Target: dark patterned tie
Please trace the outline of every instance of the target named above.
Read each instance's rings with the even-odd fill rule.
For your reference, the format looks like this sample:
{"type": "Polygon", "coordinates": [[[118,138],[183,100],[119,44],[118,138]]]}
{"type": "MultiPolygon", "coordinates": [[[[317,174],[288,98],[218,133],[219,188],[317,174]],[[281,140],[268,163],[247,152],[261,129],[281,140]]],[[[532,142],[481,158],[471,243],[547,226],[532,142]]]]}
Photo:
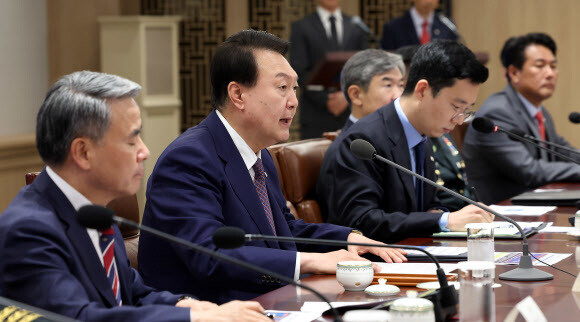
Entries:
{"type": "Polygon", "coordinates": [[[120,282],[118,277],[115,263],[114,258],[114,232],[113,228],[107,228],[109,229],[99,231],[101,235],[100,240],[100,246],[102,251],[104,267],[107,274],[107,277],[114,294],[114,296],[119,306],[123,305],[122,304],[121,294],[120,287],[120,282]]]}
{"type": "Polygon", "coordinates": [[[254,183],[259,197],[266,215],[266,216],[275,236],[276,234],[275,225],[271,209],[268,195],[266,187],[265,177],[265,173],[262,162],[259,157],[253,167],[255,174],[255,178],[254,183]]]}
{"type": "Polygon", "coordinates": [[[331,32],[331,40],[333,45],[337,50],[339,47],[338,35],[337,31],[336,24],[336,19],[335,17],[331,15],[329,18],[330,22],[331,32]]]}
{"type": "MultiPolygon", "coordinates": [[[[423,168],[425,156],[425,141],[422,141],[414,147],[415,157],[416,173],[423,176],[423,168]]],[[[420,179],[415,178],[415,188],[416,192],[417,204],[418,211],[423,211],[423,181],[419,180],[420,179]]]]}

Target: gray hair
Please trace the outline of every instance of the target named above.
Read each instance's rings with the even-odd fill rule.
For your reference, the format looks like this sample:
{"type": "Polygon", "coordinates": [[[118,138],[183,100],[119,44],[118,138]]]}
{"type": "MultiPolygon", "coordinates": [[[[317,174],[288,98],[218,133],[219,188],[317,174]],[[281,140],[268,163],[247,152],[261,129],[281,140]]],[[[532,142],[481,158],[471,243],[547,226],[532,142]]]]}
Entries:
{"type": "Polygon", "coordinates": [[[44,162],[49,165],[62,165],[68,156],[71,144],[74,139],[80,137],[87,137],[98,142],[102,138],[109,127],[110,104],[112,99],[133,98],[139,94],[141,86],[127,79],[113,75],[87,71],[80,71],[62,77],[50,88],[40,109],[37,116],[36,133],[36,142],[39,153],[44,162]]]}
{"type": "Polygon", "coordinates": [[[352,85],[358,85],[366,92],[372,79],[376,75],[383,74],[395,68],[399,69],[402,75],[405,75],[405,66],[400,55],[387,52],[383,50],[375,49],[369,49],[359,52],[350,58],[343,67],[340,80],[341,85],[341,89],[349,104],[352,103],[348,95],[348,88],[352,85]]]}

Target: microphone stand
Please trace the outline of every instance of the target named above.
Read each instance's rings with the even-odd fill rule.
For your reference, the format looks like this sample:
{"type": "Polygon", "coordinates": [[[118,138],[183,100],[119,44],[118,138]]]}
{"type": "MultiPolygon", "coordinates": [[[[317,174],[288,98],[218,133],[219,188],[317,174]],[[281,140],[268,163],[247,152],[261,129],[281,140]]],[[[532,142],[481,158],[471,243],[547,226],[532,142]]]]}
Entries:
{"type": "Polygon", "coordinates": [[[512,131],[508,131],[504,130],[505,134],[506,132],[510,138],[510,139],[515,140],[526,139],[534,141],[537,144],[543,144],[555,147],[555,148],[573,153],[578,154],[580,154],[580,151],[558,144],[548,141],[539,139],[533,136],[529,135],[518,129],[517,128],[518,132],[514,131],[517,129],[512,129],[512,131]],[[521,131],[521,134],[517,133],[521,131]]]}
{"type": "MultiPolygon", "coordinates": [[[[414,172],[379,155],[374,150],[371,159],[377,159],[394,167],[401,171],[419,179],[439,189],[441,189],[454,196],[464,201],[496,216],[514,225],[518,230],[522,237],[522,255],[519,263],[519,267],[513,270],[500,274],[499,278],[503,280],[520,281],[540,281],[553,279],[553,275],[533,267],[532,261],[529,253],[527,237],[518,223],[513,220],[505,216],[500,214],[486,206],[475,202],[470,199],[434,182],[429,179],[419,175],[414,172]]],[[[356,139],[351,144],[351,148],[353,143],[360,141],[364,142],[372,147],[370,143],[361,139],[356,139]]]]}
{"type": "Polygon", "coordinates": [[[269,275],[284,282],[303,288],[313,293],[329,305],[334,317],[334,321],[338,322],[342,321],[338,312],[332,305],[328,299],[319,292],[308,286],[285,276],[272,271],[246,262],[193,243],[176,237],[156,229],[144,226],[124,218],[112,215],[114,223],[115,222],[120,226],[124,225],[132,228],[136,228],[159,237],[181,245],[194,250],[210,256],[222,261],[242,267],[251,271],[255,271],[260,273],[269,275]]]}

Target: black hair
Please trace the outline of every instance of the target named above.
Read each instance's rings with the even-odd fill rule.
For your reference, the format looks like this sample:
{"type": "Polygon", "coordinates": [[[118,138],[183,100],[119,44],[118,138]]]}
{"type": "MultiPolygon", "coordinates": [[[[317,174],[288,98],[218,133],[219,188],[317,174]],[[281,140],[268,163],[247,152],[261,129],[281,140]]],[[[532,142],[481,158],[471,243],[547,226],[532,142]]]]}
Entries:
{"type": "Polygon", "coordinates": [[[281,39],[269,33],[262,31],[250,30],[241,31],[231,36],[222,43],[217,49],[210,66],[211,94],[211,104],[214,109],[219,109],[223,106],[228,96],[227,89],[228,84],[233,81],[251,87],[256,84],[258,77],[258,68],[253,51],[260,49],[273,51],[285,55],[289,47],[289,42],[281,39]]]}
{"type": "Polygon", "coordinates": [[[500,58],[503,66],[507,69],[511,64],[519,70],[522,68],[526,59],[525,54],[525,50],[529,45],[534,44],[543,46],[549,49],[555,57],[557,50],[556,44],[550,36],[544,33],[529,33],[525,35],[510,38],[505,42],[500,54],[500,58]]]}
{"type": "Polygon", "coordinates": [[[488,69],[480,63],[472,52],[465,46],[455,41],[447,40],[435,40],[421,46],[413,57],[411,64],[408,78],[403,95],[409,95],[413,93],[416,85],[420,79],[424,79],[428,81],[429,85],[432,89],[432,95],[436,96],[442,88],[453,86],[458,79],[468,79],[475,83],[480,84],[486,81],[488,77],[488,69]]]}

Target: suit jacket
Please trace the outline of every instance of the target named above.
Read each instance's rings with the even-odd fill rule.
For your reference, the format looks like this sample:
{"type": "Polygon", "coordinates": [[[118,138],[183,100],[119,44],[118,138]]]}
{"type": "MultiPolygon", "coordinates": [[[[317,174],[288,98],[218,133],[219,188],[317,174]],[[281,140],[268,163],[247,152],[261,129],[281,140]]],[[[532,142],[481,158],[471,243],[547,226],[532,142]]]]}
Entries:
{"type": "Polygon", "coordinates": [[[123,306],[117,306],[113,293],[105,272],[86,229],[77,223],[75,210],[63,193],[50,178],[44,170],[31,185],[24,187],[0,217],[0,292],[9,298],[77,319],[87,321],[190,321],[190,309],[174,307],[179,296],[164,292],[157,292],[145,285],[137,272],[131,267],[126,255],[122,236],[115,225],[115,256],[121,287],[123,306]]]}
{"type": "MultiPolygon", "coordinates": [[[[366,116],[352,125],[342,139],[338,138],[331,144],[324,158],[317,184],[317,192],[322,212],[328,216],[328,222],[340,224],[358,229],[371,238],[390,243],[414,236],[424,236],[440,231],[439,222],[441,214],[418,212],[413,177],[379,161],[367,161],[356,158],[350,151],[350,143],[357,138],[366,140],[373,144],[378,154],[411,170],[411,162],[406,137],[393,102],[366,116]]],[[[423,209],[429,209],[439,205],[434,189],[425,183],[423,209]]],[[[435,180],[433,159],[429,149],[425,149],[426,154],[424,168],[425,177],[435,180]]]]}
{"type": "MultiPolygon", "coordinates": [[[[429,142],[433,151],[433,155],[435,160],[437,183],[462,195],[470,199],[474,199],[470,191],[470,187],[467,182],[467,178],[465,168],[465,163],[460,154],[451,135],[447,133],[441,137],[435,138],[430,138],[429,142]]],[[[447,208],[451,211],[457,211],[468,204],[443,190],[438,190],[437,195],[443,207],[447,208]]]]}
{"type": "MultiPolygon", "coordinates": [[[[496,203],[526,191],[552,182],[563,181],[580,181],[580,166],[573,163],[561,160],[530,144],[510,140],[506,134],[496,133],[487,134],[478,132],[471,125],[467,131],[462,152],[467,164],[467,174],[471,183],[475,186],[483,202],[488,203],[496,203]]],[[[494,94],[487,99],[475,115],[479,117],[487,117],[500,127],[509,130],[516,128],[520,129],[530,136],[540,137],[537,126],[511,85],[507,85],[503,91],[494,94]]],[[[571,147],[567,141],[557,134],[551,115],[543,106],[542,111],[545,118],[545,129],[547,140],[564,146],[571,147]]],[[[558,151],[572,157],[578,158],[578,156],[565,151],[558,151]]]]}
{"type": "MultiPolygon", "coordinates": [[[[215,250],[211,236],[218,227],[235,226],[242,228],[246,233],[272,235],[272,231],[250,175],[239,152],[215,111],[197,126],[189,129],[167,147],[159,158],[148,183],[146,206],[144,212],[143,223],[175,236],[215,250]]],[[[141,235],[139,249],[139,269],[147,283],[165,287],[170,290],[181,290],[220,303],[235,299],[250,299],[284,285],[268,276],[212,259],[207,256],[158,239],[145,233],[141,235]]],[[[352,229],[326,224],[308,224],[301,220],[295,220],[286,205],[286,201],[280,189],[276,168],[268,151],[264,149],[261,153],[262,161],[267,174],[266,183],[277,235],[345,240],[352,229]]],[[[269,241],[253,241],[238,249],[219,251],[239,259],[282,274],[290,278],[294,277],[297,251],[322,251],[334,250],[338,248],[269,241]]]]}
{"type": "Polygon", "coordinates": [[[318,13],[314,12],[302,19],[293,23],[291,29],[290,44],[290,61],[291,65],[298,75],[302,93],[300,104],[300,119],[302,139],[320,137],[323,132],[340,129],[350,114],[348,107],[340,116],[336,117],[327,110],[326,105],[328,91],[311,91],[306,89],[306,83],[312,70],[321,59],[325,57],[327,52],[338,51],[356,51],[369,48],[368,35],[359,27],[352,23],[351,18],[343,14],[343,40],[339,48],[334,48],[327,36],[318,13]]]}
{"type": "MultiPolygon", "coordinates": [[[[409,10],[404,15],[393,19],[386,23],[383,27],[383,31],[381,41],[381,47],[385,50],[395,50],[401,47],[412,45],[421,45],[409,10]]],[[[431,39],[441,39],[458,40],[459,37],[456,31],[451,29],[449,25],[455,27],[449,19],[441,14],[435,14],[431,30],[431,39]]]]}

